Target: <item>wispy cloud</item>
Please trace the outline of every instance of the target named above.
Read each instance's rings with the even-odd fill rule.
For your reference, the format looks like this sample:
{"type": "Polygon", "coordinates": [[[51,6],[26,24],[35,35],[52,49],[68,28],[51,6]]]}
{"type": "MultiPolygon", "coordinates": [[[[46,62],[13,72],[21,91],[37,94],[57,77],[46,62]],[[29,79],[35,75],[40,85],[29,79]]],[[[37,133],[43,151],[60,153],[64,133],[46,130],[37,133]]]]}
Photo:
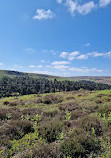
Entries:
{"type": "MultiPolygon", "coordinates": [[[[64,61],[61,62],[57,61],[52,63],[50,64],[52,65],[46,65],[46,68],[49,68],[58,70],[63,73],[67,73],[68,71],[68,75],[69,73],[72,77],[72,74],[77,73],[81,73],[86,74],[91,73],[95,72],[93,73],[102,73],[103,71],[103,70],[95,68],[81,67],[75,67],[69,66],[71,65],[65,61],[63,62],[64,61]],[[68,64],[69,64],[68,66],[67,64],[68,64]]],[[[84,58],[86,57],[82,57],[80,58],[84,58]]]]}
{"type": "Polygon", "coordinates": [[[73,67],[68,69],[70,70],[68,71],[79,72],[85,73],[94,72],[103,72],[103,70],[95,68],[77,68],[73,67]]]}
{"type": "Polygon", "coordinates": [[[77,59],[84,60],[84,59],[88,59],[88,56],[86,55],[81,55],[77,57],[77,59]]]}
{"type": "Polygon", "coordinates": [[[41,51],[44,53],[49,53],[53,55],[55,55],[60,52],[56,50],[52,50],[44,49],[41,51]]]}
{"type": "Polygon", "coordinates": [[[45,63],[45,60],[42,60],[39,62],[44,63],[45,63]]]}
{"type": "Polygon", "coordinates": [[[65,65],[70,63],[67,61],[55,61],[50,64],[55,65],[65,65]]]}
{"type": "Polygon", "coordinates": [[[89,47],[91,45],[88,41],[88,43],[84,44],[84,46],[89,47]]]}
{"type": "Polygon", "coordinates": [[[79,13],[80,14],[85,15],[89,13],[94,9],[96,8],[96,6],[94,2],[92,1],[87,2],[83,4],[79,4],[79,2],[71,0],[66,0],[66,4],[65,5],[69,8],[67,9],[71,12],[70,13],[74,15],[75,13],[79,13]]]}
{"type": "Polygon", "coordinates": [[[70,60],[74,60],[76,56],[80,54],[78,51],[74,51],[74,52],[69,53],[67,58],[70,60]]]}
{"type": "Polygon", "coordinates": [[[42,68],[44,66],[40,65],[29,65],[29,68],[42,68]]]}
{"type": "MultiPolygon", "coordinates": [[[[105,7],[111,3],[111,0],[99,0],[96,2],[93,0],[87,1],[89,2],[85,2],[82,0],[65,0],[65,5],[68,9],[69,12],[73,15],[77,14],[86,15],[93,11],[93,10],[98,9],[104,7],[105,7]]],[[[62,3],[61,0],[57,0],[57,2],[61,4],[62,3]]]]}
{"type": "Polygon", "coordinates": [[[85,15],[89,13],[94,9],[96,8],[96,6],[94,2],[93,1],[89,1],[91,2],[88,2],[82,5],[78,5],[77,10],[77,12],[83,15],[85,15]]]}
{"type": "Polygon", "coordinates": [[[105,7],[111,3],[111,0],[99,0],[99,7],[105,7]]]}
{"type": "Polygon", "coordinates": [[[57,3],[61,4],[62,2],[62,0],[57,0],[57,3]]]}
{"type": "Polygon", "coordinates": [[[75,51],[70,53],[68,52],[61,52],[60,55],[61,58],[67,58],[69,60],[73,60],[77,57],[76,56],[80,54],[79,51],[75,51]]]}
{"type": "Polygon", "coordinates": [[[67,61],[55,61],[50,64],[52,65],[46,65],[46,68],[50,68],[57,69],[61,71],[63,71],[68,68],[69,68],[68,64],[71,64],[67,61]]]}
{"type": "Polygon", "coordinates": [[[100,57],[105,56],[103,57],[108,56],[108,57],[111,56],[111,51],[107,52],[103,52],[105,53],[97,52],[91,52],[86,54],[89,56],[96,57],[100,57]]]}
{"type": "Polygon", "coordinates": [[[89,52],[85,54],[80,54],[80,52],[79,51],[75,51],[70,53],[66,52],[61,52],[59,56],[61,58],[65,58],[71,61],[72,60],[76,59],[81,60],[85,60],[89,58],[90,57],[110,57],[111,55],[111,51],[105,52],[104,53],[98,52],[94,51],[96,52],[89,52]]]}
{"type": "Polygon", "coordinates": [[[37,9],[36,14],[33,18],[35,20],[40,20],[45,19],[45,20],[54,18],[55,14],[49,9],[45,11],[44,9],[37,9]]]}
{"type": "Polygon", "coordinates": [[[3,64],[4,63],[0,62],[0,66],[3,66],[3,64]]]}

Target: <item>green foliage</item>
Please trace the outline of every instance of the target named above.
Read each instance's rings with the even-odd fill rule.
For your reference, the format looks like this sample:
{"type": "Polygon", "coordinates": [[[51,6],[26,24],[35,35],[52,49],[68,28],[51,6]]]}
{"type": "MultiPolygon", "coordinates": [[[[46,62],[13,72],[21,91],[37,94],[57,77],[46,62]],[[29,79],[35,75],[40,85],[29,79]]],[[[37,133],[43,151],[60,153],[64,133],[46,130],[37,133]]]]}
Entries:
{"type": "Polygon", "coordinates": [[[70,120],[71,116],[71,113],[67,111],[66,112],[66,117],[65,115],[66,119],[66,120],[70,120]]]}
{"type": "Polygon", "coordinates": [[[7,113],[6,116],[7,121],[8,120],[11,119],[12,115],[11,113],[7,113]]]}

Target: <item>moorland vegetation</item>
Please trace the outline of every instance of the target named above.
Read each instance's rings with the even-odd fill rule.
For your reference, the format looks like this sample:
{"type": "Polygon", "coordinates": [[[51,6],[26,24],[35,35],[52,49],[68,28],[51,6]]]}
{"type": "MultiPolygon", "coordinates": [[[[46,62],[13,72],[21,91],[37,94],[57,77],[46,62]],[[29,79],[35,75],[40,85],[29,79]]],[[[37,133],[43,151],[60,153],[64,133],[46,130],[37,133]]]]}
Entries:
{"type": "Polygon", "coordinates": [[[111,158],[111,90],[93,91],[81,89],[77,91],[65,92],[60,92],[44,94],[36,94],[20,96],[10,97],[0,99],[0,157],[3,158],[91,158],[111,158]]]}

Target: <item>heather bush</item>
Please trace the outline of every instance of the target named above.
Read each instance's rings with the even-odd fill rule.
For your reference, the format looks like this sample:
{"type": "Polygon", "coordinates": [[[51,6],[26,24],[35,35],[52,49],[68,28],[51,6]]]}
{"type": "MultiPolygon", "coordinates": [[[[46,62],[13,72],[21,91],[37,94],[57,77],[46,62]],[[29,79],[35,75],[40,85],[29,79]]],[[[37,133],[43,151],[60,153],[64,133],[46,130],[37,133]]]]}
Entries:
{"type": "Polygon", "coordinates": [[[83,131],[85,130],[81,128],[76,128],[74,129],[73,130],[69,132],[69,138],[66,139],[62,142],[61,143],[59,149],[61,153],[62,158],[63,157],[67,157],[70,156],[72,158],[76,158],[81,157],[86,158],[84,157],[88,158],[92,152],[93,155],[98,154],[100,153],[101,149],[101,141],[93,135],[91,135],[87,132],[83,131]]]}
{"type": "Polygon", "coordinates": [[[14,139],[18,139],[22,138],[25,134],[32,132],[34,132],[33,126],[34,125],[30,123],[32,122],[25,120],[24,121],[18,120],[13,121],[15,120],[12,121],[12,119],[8,124],[4,124],[0,129],[0,136],[1,138],[7,136],[5,137],[9,137],[12,141],[14,139]]]}
{"type": "Polygon", "coordinates": [[[49,94],[51,95],[47,95],[44,97],[42,102],[45,104],[59,103],[63,101],[63,100],[62,96],[58,95],[49,94]]]}
{"type": "Polygon", "coordinates": [[[108,115],[111,111],[111,105],[107,105],[103,104],[104,105],[99,106],[98,112],[102,114],[103,115],[104,113],[107,117],[108,115]]]}
{"type": "Polygon", "coordinates": [[[77,109],[71,112],[71,120],[75,120],[79,118],[83,117],[87,114],[81,110],[83,109],[77,109]]]}
{"type": "Polygon", "coordinates": [[[88,115],[83,118],[80,118],[82,119],[78,122],[79,126],[83,128],[86,132],[89,131],[91,132],[93,127],[95,130],[95,134],[98,136],[102,135],[103,131],[103,127],[102,129],[103,126],[101,120],[95,115],[88,115]]]}
{"type": "Polygon", "coordinates": [[[63,103],[59,105],[59,110],[62,111],[69,111],[70,112],[75,110],[76,109],[81,109],[81,107],[79,107],[79,105],[75,102],[71,102],[67,103],[63,104],[63,103]]]}
{"type": "Polygon", "coordinates": [[[38,127],[39,136],[40,136],[48,142],[50,143],[55,141],[59,135],[62,131],[62,125],[61,121],[57,120],[52,120],[52,121],[44,123],[38,127]]]}
{"type": "Polygon", "coordinates": [[[50,117],[55,117],[55,115],[59,112],[56,110],[52,110],[54,111],[49,111],[43,112],[43,116],[50,117]]]}
{"type": "Polygon", "coordinates": [[[47,144],[48,145],[40,144],[39,145],[39,146],[35,148],[35,147],[31,150],[32,149],[28,149],[21,153],[16,155],[14,158],[60,158],[60,154],[57,149],[58,148],[54,147],[51,143],[51,145],[47,144]]]}

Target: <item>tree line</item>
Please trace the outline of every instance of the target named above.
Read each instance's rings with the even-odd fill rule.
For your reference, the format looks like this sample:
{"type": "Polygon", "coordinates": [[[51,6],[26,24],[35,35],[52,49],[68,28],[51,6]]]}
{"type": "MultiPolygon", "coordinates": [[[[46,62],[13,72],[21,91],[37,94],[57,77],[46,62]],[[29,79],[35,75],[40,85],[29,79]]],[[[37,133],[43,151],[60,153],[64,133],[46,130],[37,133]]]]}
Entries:
{"type": "Polygon", "coordinates": [[[4,77],[0,79],[0,97],[7,97],[17,95],[38,94],[36,93],[52,93],[64,91],[71,91],[83,89],[86,90],[98,90],[111,89],[111,85],[104,84],[92,82],[93,81],[85,81],[87,80],[77,81],[63,80],[61,81],[56,79],[52,80],[51,80],[44,78],[35,78],[27,76],[28,77],[16,77],[12,78],[8,77],[4,77]]]}

